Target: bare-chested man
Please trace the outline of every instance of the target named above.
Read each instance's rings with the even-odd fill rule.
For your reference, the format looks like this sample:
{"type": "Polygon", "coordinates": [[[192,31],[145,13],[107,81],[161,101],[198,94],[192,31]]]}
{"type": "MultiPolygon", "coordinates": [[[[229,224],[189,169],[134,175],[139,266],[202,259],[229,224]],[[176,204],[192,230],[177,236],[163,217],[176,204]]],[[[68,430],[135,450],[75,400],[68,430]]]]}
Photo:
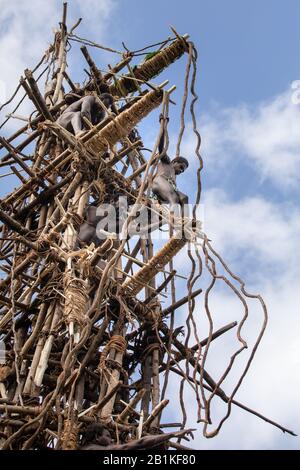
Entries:
{"type": "MultiPolygon", "coordinates": [[[[160,202],[167,203],[171,205],[178,204],[182,206],[188,203],[188,196],[178,190],[176,183],[176,176],[184,172],[188,167],[188,161],[183,157],[177,157],[171,160],[164,150],[165,138],[165,131],[163,131],[158,147],[160,160],[157,166],[157,172],[153,180],[152,186],[152,190],[160,202]]],[[[160,115],[160,121],[165,118],[161,115],[160,115]]]]}
{"type": "Polygon", "coordinates": [[[77,101],[68,106],[57,120],[57,123],[77,136],[86,129],[82,118],[85,117],[94,125],[95,125],[102,121],[105,116],[105,112],[99,100],[99,98],[104,105],[108,110],[113,104],[113,98],[109,93],[104,93],[98,98],[97,96],[89,95],[85,96],[77,101]]]}

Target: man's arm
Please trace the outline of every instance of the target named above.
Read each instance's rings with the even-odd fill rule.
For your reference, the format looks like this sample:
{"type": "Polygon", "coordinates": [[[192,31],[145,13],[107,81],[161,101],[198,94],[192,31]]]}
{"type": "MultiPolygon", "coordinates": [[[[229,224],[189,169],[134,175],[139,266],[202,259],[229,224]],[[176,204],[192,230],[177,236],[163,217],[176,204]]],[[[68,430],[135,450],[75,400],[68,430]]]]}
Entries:
{"type": "MultiPolygon", "coordinates": [[[[165,126],[163,126],[163,129],[161,137],[158,145],[159,157],[162,162],[165,163],[169,164],[170,163],[170,159],[165,150],[164,151],[165,141],[165,126]]],[[[159,122],[162,122],[160,121],[165,120],[164,116],[161,113],[159,117],[159,122]]],[[[166,119],[168,122],[168,118],[166,118],[166,119]]]]}

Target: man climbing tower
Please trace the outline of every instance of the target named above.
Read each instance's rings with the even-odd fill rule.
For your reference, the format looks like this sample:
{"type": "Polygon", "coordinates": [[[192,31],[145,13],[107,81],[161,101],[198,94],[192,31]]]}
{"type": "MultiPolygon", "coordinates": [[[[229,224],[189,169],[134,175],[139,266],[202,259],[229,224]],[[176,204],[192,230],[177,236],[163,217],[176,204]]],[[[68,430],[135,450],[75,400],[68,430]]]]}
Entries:
{"type": "Polygon", "coordinates": [[[105,111],[101,103],[108,109],[112,107],[113,103],[113,98],[109,93],[104,93],[99,97],[92,95],[87,95],[68,106],[57,120],[57,123],[75,135],[78,136],[85,132],[86,127],[83,118],[87,118],[93,126],[101,122],[105,116],[105,111]]]}
{"type": "MultiPolygon", "coordinates": [[[[178,190],[176,183],[176,176],[182,173],[187,169],[189,164],[187,159],[181,156],[177,157],[172,160],[170,158],[167,154],[164,148],[165,144],[165,126],[164,126],[158,147],[159,153],[159,162],[157,166],[157,172],[152,183],[152,190],[153,192],[160,202],[164,202],[171,205],[180,204],[182,208],[186,204],[188,204],[188,196],[178,190]]],[[[168,123],[168,118],[164,118],[162,113],[159,118],[159,121],[166,120],[168,123]]]]}

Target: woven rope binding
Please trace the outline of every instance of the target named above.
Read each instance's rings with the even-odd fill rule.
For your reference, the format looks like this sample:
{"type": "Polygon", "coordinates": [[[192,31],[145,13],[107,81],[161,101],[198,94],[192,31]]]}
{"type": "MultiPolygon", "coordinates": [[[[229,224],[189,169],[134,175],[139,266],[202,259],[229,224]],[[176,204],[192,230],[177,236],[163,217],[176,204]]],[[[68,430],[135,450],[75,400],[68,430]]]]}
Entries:
{"type": "Polygon", "coordinates": [[[80,326],[84,326],[86,322],[86,315],[88,299],[87,288],[85,281],[76,277],[71,271],[67,271],[64,275],[64,294],[65,298],[64,311],[64,318],[66,323],[68,324],[72,322],[79,324],[80,326]]]}

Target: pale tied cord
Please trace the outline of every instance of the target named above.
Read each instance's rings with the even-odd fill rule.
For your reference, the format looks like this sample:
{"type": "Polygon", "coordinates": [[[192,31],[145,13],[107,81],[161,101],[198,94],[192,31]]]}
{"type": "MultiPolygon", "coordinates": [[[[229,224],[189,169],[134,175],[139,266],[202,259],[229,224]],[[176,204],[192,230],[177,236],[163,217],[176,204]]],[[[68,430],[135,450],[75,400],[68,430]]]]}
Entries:
{"type": "Polygon", "coordinates": [[[85,325],[87,320],[86,315],[88,300],[87,285],[85,281],[75,276],[74,272],[72,270],[68,270],[64,275],[64,295],[65,299],[64,310],[64,318],[66,323],[69,324],[73,322],[81,326],[81,327],[85,325]]]}
{"type": "MultiPolygon", "coordinates": [[[[142,363],[144,363],[147,357],[152,354],[155,350],[159,350],[160,356],[160,363],[162,359],[162,349],[161,342],[154,342],[152,343],[151,343],[144,349],[142,353],[141,358],[142,363]]],[[[161,400],[162,402],[162,399],[161,400]]]]}
{"type": "MultiPolygon", "coordinates": [[[[159,50],[167,44],[172,41],[176,40],[176,37],[169,37],[169,38],[163,41],[149,45],[145,47],[131,52],[132,55],[135,56],[148,54],[147,52],[143,52],[152,47],[160,46],[159,50]]],[[[158,52],[157,50],[156,52],[158,52]]]]}
{"type": "Polygon", "coordinates": [[[18,398],[22,406],[24,405],[22,395],[21,381],[20,372],[20,359],[19,352],[17,349],[17,341],[16,324],[15,313],[16,315],[15,298],[15,287],[17,280],[15,276],[15,271],[17,251],[17,242],[15,242],[13,249],[13,260],[11,274],[11,294],[12,316],[12,326],[14,338],[13,344],[14,354],[14,360],[16,372],[17,386],[19,391],[18,398]]]}
{"type": "Polygon", "coordinates": [[[107,357],[111,349],[114,349],[119,352],[123,354],[126,350],[127,345],[127,341],[122,336],[118,335],[115,335],[111,337],[111,338],[104,348],[101,354],[98,368],[100,372],[102,372],[107,369],[106,363],[107,359],[107,357]]]}
{"type": "Polygon", "coordinates": [[[70,40],[81,43],[85,45],[86,45],[104,50],[110,52],[120,55],[123,55],[123,52],[110,48],[106,46],[101,45],[87,39],[83,38],[80,37],[70,32],[69,34],[68,32],[68,40],[70,40]]]}
{"type": "MultiPolygon", "coordinates": [[[[77,35],[73,34],[71,30],[68,34],[68,39],[77,42],[81,43],[88,46],[97,48],[120,55],[124,55],[124,53],[120,51],[111,48],[107,46],[102,45],[85,38],[82,38],[77,35]]],[[[128,51],[127,49],[126,55],[131,56],[147,55],[147,52],[143,52],[150,48],[158,46],[164,46],[170,42],[176,40],[176,37],[169,37],[163,41],[146,46],[143,48],[133,51],[128,51]]]]}
{"type": "Polygon", "coordinates": [[[78,426],[74,420],[68,419],[64,421],[64,427],[61,438],[62,446],[62,450],[76,450],[77,448],[78,434],[78,426]]]}

